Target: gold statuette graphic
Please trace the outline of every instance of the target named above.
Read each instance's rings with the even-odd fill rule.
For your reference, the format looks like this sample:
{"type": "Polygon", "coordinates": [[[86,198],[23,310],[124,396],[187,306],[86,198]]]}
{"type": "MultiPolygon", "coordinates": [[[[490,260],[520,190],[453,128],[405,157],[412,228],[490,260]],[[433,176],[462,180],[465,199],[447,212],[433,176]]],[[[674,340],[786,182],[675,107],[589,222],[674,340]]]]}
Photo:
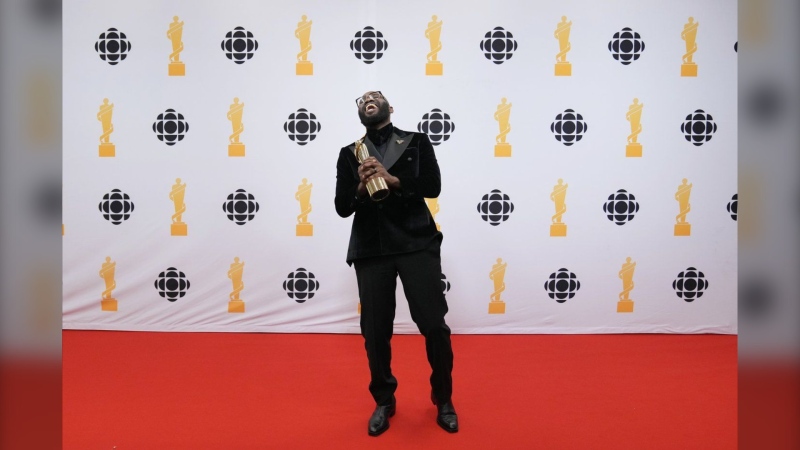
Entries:
{"type": "Polygon", "coordinates": [[[495,149],[495,157],[511,157],[512,148],[511,144],[506,143],[506,137],[511,130],[509,121],[512,103],[507,103],[507,99],[505,97],[501,99],[493,118],[498,122],[500,134],[497,135],[495,149]]]}
{"type": "Polygon", "coordinates": [[[493,265],[489,278],[493,281],[494,291],[490,296],[491,300],[489,304],[488,314],[505,314],[505,303],[501,298],[501,294],[505,289],[504,277],[507,263],[503,263],[501,258],[497,258],[497,263],[493,265]]]}
{"type": "Polygon", "coordinates": [[[245,157],[245,145],[239,142],[239,136],[244,130],[242,120],[244,103],[239,103],[239,97],[233,99],[234,103],[230,105],[227,117],[231,122],[233,133],[229,136],[228,157],[245,157]]]}
{"type": "Polygon", "coordinates": [[[427,54],[426,75],[431,76],[439,76],[443,75],[443,66],[441,62],[437,60],[437,54],[441,51],[442,47],[441,40],[440,41],[441,34],[442,22],[441,20],[437,21],[437,16],[434,14],[425,31],[425,36],[429,41],[431,51],[427,54]]]}
{"type": "Polygon", "coordinates": [[[697,31],[699,23],[693,21],[695,20],[690,16],[681,33],[681,38],[685,41],[686,51],[682,58],[683,62],[681,66],[681,77],[696,77],[698,72],[698,66],[693,60],[693,55],[697,50],[696,39],[697,31]]]}
{"type": "Polygon", "coordinates": [[[180,54],[184,49],[182,41],[182,34],[184,22],[180,21],[178,16],[174,16],[173,21],[169,26],[167,33],[167,37],[171,40],[172,46],[172,51],[169,56],[170,62],[168,68],[168,76],[185,76],[185,64],[180,61],[180,54]]]}
{"type": "Polygon", "coordinates": [[[636,141],[638,141],[638,135],[642,132],[641,119],[643,104],[640,104],[638,98],[634,98],[626,114],[626,119],[630,122],[631,132],[627,139],[626,153],[626,157],[642,157],[642,145],[636,141]]]}
{"type": "Polygon", "coordinates": [[[97,114],[97,119],[101,122],[102,126],[103,132],[100,138],[99,153],[99,157],[115,157],[115,145],[110,142],[110,136],[114,129],[112,122],[113,107],[114,107],[113,103],[109,103],[109,98],[103,98],[103,104],[99,106],[99,111],[97,114]]]}
{"type": "Polygon", "coordinates": [[[566,59],[567,52],[571,50],[571,45],[569,41],[569,36],[571,28],[572,22],[567,22],[567,16],[562,16],[561,22],[557,24],[557,27],[554,33],[555,38],[558,39],[559,45],[559,52],[556,57],[557,61],[555,65],[555,76],[571,76],[571,64],[566,59]]]}
{"type": "MultiPolygon", "coordinates": [[[[388,186],[384,178],[380,177],[373,177],[368,181],[366,186],[371,199],[374,201],[379,201],[385,199],[390,193],[388,186]]],[[[359,139],[355,142],[354,152],[357,159],[360,164],[370,156],[368,148],[363,142],[366,136],[359,139]]]]}
{"type": "Polygon", "coordinates": [[[308,215],[312,210],[312,206],[310,202],[313,184],[309,184],[306,178],[304,178],[301,185],[299,185],[294,198],[299,202],[300,208],[300,213],[297,217],[296,236],[313,236],[313,224],[308,222],[308,215]]]}
{"type": "Polygon", "coordinates": [[[188,236],[188,228],[187,224],[181,221],[182,216],[186,209],[184,201],[186,187],[186,183],[181,183],[181,179],[177,178],[175,183],[172,187],[169,197],[174,203],[175,212],[172,216],[171,233],[172,236],[188,236]]]}
{"type": "MultiPolygon", "coordinates": [[[[426,203],[435,222],[435,217],[438,213],[440,209],[438,201],[438,198],[425,198],[426,203]]],[[[436,224],[437,231],[441,231],[441,227],[439,223],[436,224]]]]}
{"type": "Polygon", "coordinates": [[[295,37],[299,39],[300,51],[297,55],[296,71],[296,75],[313,75],[313,63],[308,60],[308,54],[312,48],[310,37],[312,21],[308,20],[306,15],[302,15],[301,20],[298,24],[295,33],[295,37]]]}
{"type": "Polygon", "coordinates": [[[676,223],[674,227],[674,236],[690,236],[691,232],[691,224],[686,221],[686,215],[691,211],[691,206],[689,202],[692,186],[692,184],[687,184],[688,180],[684,178],[681,185],[679,186],[675,195],[675,199],[679,202],[680,213],[676,217],[676,223]]]}
{"type": "Polygon", "coordinates": [[[231,279],[233,286],[233,291],[229,294],[228,313],[245,313],[245,303],[239,296],[240,292],[245,288],[242,280],[243,274],[244,262],[240,262],[239,257],[235,257],[234,262],[230,265],[230,269],[227,273],[228,278],[231,279]]]}
{"type": "Polygon", "coordinates": [[[117,311],[117,300],[111,296],[112,292],[116,287],[116,283],[114,278],[115,272],[116,262],[112,262],[110,257],[106,257],[105,261],[102,265],[99,276],[104,279],[105,285],[105,289],[102,293],[101,308],[102,311],[117,311]]]}
{"type": "Polygon", "coordinates": [[[631,257],[627,257],[626,260],[618,274],[619,278],[622,280],[623,286],[623,290],[619,295],[619,300],[617,306],[617,313],[633,312],[634,305],[634,301],[629,298],[629,294],[633,290],[635,285],[633,281],[633,277],[636,264],[635,262],[631,262],[631,257]]]}
{"type": "Polygon", "coordinates": [[[552,223],[550,227],[550,237],[566,237],[567,233],[567,228],[566,224],[561,222],[563,214],[567,211],[565,200],[566,192],[569,184],[563,184],[563,179],[558,179],[558,184],[554,186],[552,193],[550,195],[550,199],[554,202],[555,212],[551,219],[552,223]]]}

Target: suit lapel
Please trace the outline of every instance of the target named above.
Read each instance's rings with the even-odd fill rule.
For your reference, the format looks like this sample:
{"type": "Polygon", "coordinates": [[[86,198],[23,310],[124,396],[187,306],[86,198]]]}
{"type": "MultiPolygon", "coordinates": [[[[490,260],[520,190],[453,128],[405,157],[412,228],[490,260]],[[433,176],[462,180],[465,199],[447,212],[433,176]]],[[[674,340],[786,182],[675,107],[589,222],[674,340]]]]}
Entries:
{"type": "Polygon", "coordinates": [[[382,162],[387,171],[396,163],[411,141],[411,134],[401,138],[394,132],[388,143],[385,155],[382,162]]]}

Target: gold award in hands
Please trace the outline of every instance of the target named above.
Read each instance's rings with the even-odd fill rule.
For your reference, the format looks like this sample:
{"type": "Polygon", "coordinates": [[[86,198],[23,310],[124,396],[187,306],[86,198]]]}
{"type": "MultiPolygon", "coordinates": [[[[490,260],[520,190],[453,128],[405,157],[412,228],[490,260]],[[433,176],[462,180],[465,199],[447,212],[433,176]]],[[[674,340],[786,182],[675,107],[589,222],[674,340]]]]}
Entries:
{"type": "MultiPolygon", "coordinates": [[[[384,178],[380,177],[373,177],[367,182],[366,186],[371,199],[374,201],[380,201],[386,198],[390,192],[387,184],[384,178]]],[[[369,150],[363,142],[364,138],[361,138],[355,142],[355,146],[354,153],[360,165],[369,157],[369,150]]]]}

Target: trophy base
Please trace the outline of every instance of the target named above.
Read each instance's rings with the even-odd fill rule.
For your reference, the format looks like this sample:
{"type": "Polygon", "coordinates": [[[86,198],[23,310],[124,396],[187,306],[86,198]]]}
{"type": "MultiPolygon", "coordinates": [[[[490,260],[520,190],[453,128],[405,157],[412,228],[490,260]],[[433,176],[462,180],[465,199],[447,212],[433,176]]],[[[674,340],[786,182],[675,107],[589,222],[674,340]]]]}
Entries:
{"type": "Polygon", "coordinates": [[[698,67],[696,63],[685,63],[681,65],[681,77],[697,77],[698,71],[698,67]]]}
{"type": "Polygon", "coordinates": [[[622,300],[617,302],[617,312],[620,313],[629,313],[633,312],[634,306],[634,301],[630,300],[622,300]]]}
{"type": "Polygon", "coordinates": [[[245,157],[245,145],[240,143],[235,143],[233,144],[229,144],[228,149],[228,153],[229,157],[245,157]]]}
{"type": "Polygon", "coordinates": [[[691,224],[685,223],[683,224],[676,224],[674,227],[674,236],[690,236],[691,230],[691,224]]]}
{"type": "Polygon", "coordinates": [[[567,228],[566,224],[562,223],[553,223],[550,227],[550,237],[566,237],[567,233],[567,228]]]}
{"type": "Polygon", "coordinates": [[[297,224],[296,227],[296,236],[313,236],[313,224],[307,223],[305,224],[297,224]]]}
{"type": "Polygon", "coordinates": [[[438,223],[436,223],[436,225],[437,231],[441,231],[441,225],[438,223]]]}
{"type": "Polygon", "coordinates": [[[426,76],[439,76],[443,75],[443,63],[436,61],[434,62],[428,62],[426,65],[426,76]]]}
{"type": "Polygon", "coordinates": [[[231,313],[244,313],[245,311],[245,302],[241,300],[233,300],[228,302],[228,312],[231,313]]]}
{"type": "Polygon", "coordinates": [[[185,223],[180,222],[178,223],[173,223],[170,230],[172,236],[187,236],[188,234],[188,225],[185,223]]]}
{"type": "Polygon", "coordinates": [[[66,235],[65,234],[65,226],[66,225],[62,224],[62,236],[66,235]]]}
{"type": "Polygon", "coordinates": [[[555,76],[571,76],[572,72],[571,71],[571,63],[567,62],[560,62],[555,64],[555,76]]]}
{"type": "Polygon", "coordinates": [[[112,299],[105,299],[101,300],[101,309],[102,311],[106,311],[113,312],[118,311],[118,304],[116,299],[110,298],[112,299]]]}
{"type": "Polygon", "coordinates": [[[296,63],[296,75],[313,75],[313,63],[307,61],[304,61],[296,63]]]}
{"type": "Polygon", "coordinates": [[[505,302],[503,301],[491,301],[489,304],[488,313],[491,314],[505,314],[505,302]]]}
{"type": "Polygon", "coordinates": [[[99,145],[99,156],[102,157],[115,157],[115,145],[110,143],[104,143],[99,145]]]}
{"type": "Polygon", "coordinates": [[[641,157],[642,155],[642,145],[638,143],[631,143],[633,144],[628,144],[626,147],[626,157],[641,157]]]}
{"type": "Polygon", "coordinates": [[[168,69],[168,76],[185,76],[185,64],[181,62],[174,62],[169,64],[168,69]]]}
{"type": "Polygon", "coordinates": [[[495,157],[511,157],[512,148],[511,144],[501,143],[494,146],[495,157]]]}
{"type": "Polygon", "coordinates": [[[357,308],[357,312],[360,316],[361,312],[361,304],[359,301],[357,308]]]}

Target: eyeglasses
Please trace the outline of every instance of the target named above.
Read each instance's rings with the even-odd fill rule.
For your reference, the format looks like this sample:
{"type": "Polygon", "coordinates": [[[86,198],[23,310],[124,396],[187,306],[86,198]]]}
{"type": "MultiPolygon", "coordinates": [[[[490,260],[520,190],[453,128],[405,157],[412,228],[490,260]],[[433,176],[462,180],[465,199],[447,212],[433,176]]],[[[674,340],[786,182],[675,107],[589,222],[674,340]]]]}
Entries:
{"type": "Polygon", "coordinates": [[[369,99],[374,100],[382,99],[383,97],[381,92],[380,91],[376,91],[365,95],[366,98],[362,97],[357,97],[356,102],[357,106],[359,107],[369,99]]]}

